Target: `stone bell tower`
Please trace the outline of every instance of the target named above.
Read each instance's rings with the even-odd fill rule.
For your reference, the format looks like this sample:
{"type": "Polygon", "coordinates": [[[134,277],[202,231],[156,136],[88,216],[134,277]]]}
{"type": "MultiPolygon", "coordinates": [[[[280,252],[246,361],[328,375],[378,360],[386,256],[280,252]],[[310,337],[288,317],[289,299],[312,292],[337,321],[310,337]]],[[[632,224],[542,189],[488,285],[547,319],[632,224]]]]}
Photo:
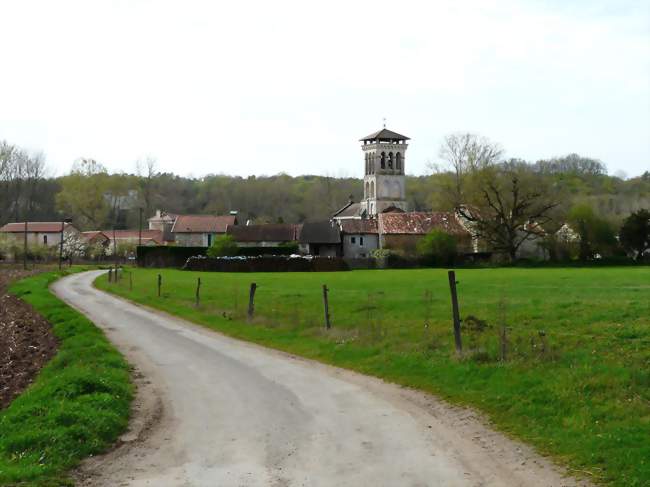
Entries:
{"type": "Polygon", "coordinates": [[[373,218],[388,208],[394,207],[408,212],[405,195],[405,153],[408,146],[407,142],[410,138],[384,128],[361,139],[365,163],[364,190],[364,197],[361,203],[361,210],[366,212],[369,218],[373,218]]]}

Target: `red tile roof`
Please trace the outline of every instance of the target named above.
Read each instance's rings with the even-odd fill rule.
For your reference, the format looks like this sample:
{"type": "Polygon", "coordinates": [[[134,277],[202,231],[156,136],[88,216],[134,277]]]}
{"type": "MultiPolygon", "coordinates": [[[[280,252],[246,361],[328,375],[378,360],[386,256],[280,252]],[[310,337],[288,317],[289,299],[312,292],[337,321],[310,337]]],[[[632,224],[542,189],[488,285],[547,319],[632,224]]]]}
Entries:
{"type": "Polygon", "coordinates": [[[203,215],[178,215],[172,229],[172,233],[225,233],[228,226],[236,224],[236,216],[232,215],[223,216],[203,215]]]}
{"type": "Polygon", "coordinates": [[[342,232],[348,234],[378,234],[378,223],[376,219],[341,219],[340,222],[342,232]]]}
{"type": "Polygon", "coordinates": [[[85,231],[87,232],[82,232],[82,234],[87,241],[92,241],[96,239],[108,240],[109,239],[105,234],[104,232],[100,231],[85,231]]]}
{"type": "MultiPolygon", "coordinates": [[[[137,241],[139,237],[139,230],[114,230],[116,231],[110,230],[100,231],[110,239],[108,240],[113,240],[113,234],[116,241],[122,240],[137,241]]],[[[151,240],[159,244],[163,244],[163,232],[160,230],[142,230],[142,240],[147,241],[151,240]]]]}
{"type": "Polygon", "coordinates": [[[407,234],[424,235],[434,229],[441,230],[452,235],[470,235],[467,231],[458,221],[453,213],[449,212],[434,212],[430,213],[420,212],[409,212],[407,213],[382,213],[378,215],[379,223],[379,231],[383,234],[407,234]]]}
{"type": "MultiPolygon", "coordinates": [[[[28,232],[37,233],[56,233],[61,231],[61,222],[28,222],[28,232]]],[[[13,233],[24,233],[25,223],[23,222],[19,222],[15,223],[8,223],[0,228],[0,232],[13,233]]],[[[67,223],[65,225],[66,229],[70,227],[74,228],[71,224],[67,223]]]]}

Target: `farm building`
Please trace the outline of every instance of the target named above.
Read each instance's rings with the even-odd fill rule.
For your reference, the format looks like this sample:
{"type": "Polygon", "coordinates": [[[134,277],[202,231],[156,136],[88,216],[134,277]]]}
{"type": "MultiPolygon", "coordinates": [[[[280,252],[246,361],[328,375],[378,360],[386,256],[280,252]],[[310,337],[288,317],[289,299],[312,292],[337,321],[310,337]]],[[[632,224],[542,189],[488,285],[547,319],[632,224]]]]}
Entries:
{"type": "Polygon", "coordinates": [[[380,247],[399,250],[406,254],[415,254],[417,241],[432,230],[439,230],[456,237],[459,252],[472,252],[472,238],[470,233],[460,222],[455,214],[451,212],[393,212],[389,213],[381,213],[378,217],[378,223],[380,247]]]}
{"type": "Polygon", "coordinates": [[[302,253],[318,256],[327,256],[331,257],[342,256],[342,249],[340,228],[335,220],[326,220],[328,221],[308,222],[304,223],[301,230],[299,240],[300,249],[302,253]]]}
{"type": "Polygon", "coordinates": [[[240,226],[236,225],[228,226],[226,233],[232,236],[236,243],[242,247],[277,247],[283,244],[298,241],[301,227],[301,225],[291,224],[260,224],[258,225],[244,225],[240,226]]]}
{"type": "Polygon", "coordinates": [[[175,220],[171,230],[172,235],[177,245],[182,246],[200,246],[207,247],[211,246],[213,241],[216,236],[225,234],[229,226],[237,225],[237,219],[236,215],[219,216],[209,215],[178,215],[175,220]]]}

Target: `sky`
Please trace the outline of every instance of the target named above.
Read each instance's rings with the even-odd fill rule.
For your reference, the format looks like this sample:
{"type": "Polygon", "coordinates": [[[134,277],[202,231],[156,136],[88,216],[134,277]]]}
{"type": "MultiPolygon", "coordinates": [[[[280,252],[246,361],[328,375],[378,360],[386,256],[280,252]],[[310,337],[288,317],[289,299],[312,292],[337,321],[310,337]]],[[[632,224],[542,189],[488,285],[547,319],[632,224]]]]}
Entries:
{"type": "Polygon", "coordinates": [[[650,169],[650,2],[618,0],[490,1],[303,1],[87,0],[0,0],[0,138],[34,152],[44,152],[52,175],[67,174],[76,158],[94,158],[113,171],[135,172],[136,160],[155,157],[159,170],[197,178],[206,174],[265,175],[280,173],[362,177],[364,164],[358,139],[385,126],[412,138],[406,157],[406,173],[418,175],[429,173],[429,163],[440,163],[439,148],[445,134],[473,131],[502,145],[507,156],[535,160],[574,153],[603,160],[612,174],[638,175],[650,169]]]}

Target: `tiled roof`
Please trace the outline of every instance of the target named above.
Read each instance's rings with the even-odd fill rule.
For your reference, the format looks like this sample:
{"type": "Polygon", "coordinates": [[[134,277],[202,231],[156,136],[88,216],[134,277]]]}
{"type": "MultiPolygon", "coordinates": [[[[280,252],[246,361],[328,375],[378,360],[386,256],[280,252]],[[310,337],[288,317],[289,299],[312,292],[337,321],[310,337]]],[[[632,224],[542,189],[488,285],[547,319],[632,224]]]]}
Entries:
{"type": "Polygon", "coordinates": [[[360,139],[360,141],[367,141],[378,140],[382,141],[387,140],[410,140],[410,138],[387,129],[383,127],[383,129],[373,133],[367,136],[360,139]]]}
{"type": "Polygon", "coordinates": [[[236,224],[236,216],[232,215],[223,216],[205,215],[178,215],[172,229],[172,233],[225,233],[228,226],[236,224]]]}
{"type": "Polygon", "coordinates": [[[339,227],[334,221],[326,220],[328,221],[310,222],[305,222],[302,227],[299,240],[301,243],[322,244],[337,244],[341,242],[339,227]]]}
{"type": "MultiPolygon", "coordinates": [[[[117,230],[113,231],[112,229],[102,231],[103,234],[107,236],[109,240],[113,240],[113,234],[116,241],[122,240],[137,241],[140,235],[138,230],[117,230]]],[[[163,232],[159,230],[142,230],[142,240],[145,241],[151,240],[162,245],[163,241],[163,232]]]]}
{"type": "Polygon", "coordinates": [[[92,241],[96,239],[101,239],[106,240],[110,238],[106,236],[104,232],[100,231],[84,231],[86,232],[82,232],[82,234],[87,241],[92,241]]]}
{"type": "Polygon", "coordinates": [[[382,213],[378,215],[379,223],[379,231],[383,234],[409,234],[424,235],[434,229],[441,230],[452,235],[470,235],[458,221],[453,213],[449,212],[409,212],[407,213],[382,213]]]}
{"type": "MultiPolygon", "coordinates": [[[[34,233],[56,233],[61,231],[61,222],[28,222],[28,226],[27,231],[34,233]]],[[[16,223],[8,223],[0,228],[0,232],[13,233],[24,233],[25,222],[18,222],[16,223]]],[[[71,224],[65,223],[65,228],[74,228],[71,224]]]]}
{"type": "Polygon", "coordinates": [[[378,223],[376,219],[345,219],[340,221],[341,229],[343,233],[350,234],[378,234],[378,223]]]}
{"type": "Polygon", "coordinates": [[[241,226],[233,225],[228,227],[227,234],[232,235],[235,241],[240,242],[260,242],[264,241],[279,242],[297,241],[299,236],[300,225],[290,224],[261,224],[257,225],[251,225],[241,226]]]}

